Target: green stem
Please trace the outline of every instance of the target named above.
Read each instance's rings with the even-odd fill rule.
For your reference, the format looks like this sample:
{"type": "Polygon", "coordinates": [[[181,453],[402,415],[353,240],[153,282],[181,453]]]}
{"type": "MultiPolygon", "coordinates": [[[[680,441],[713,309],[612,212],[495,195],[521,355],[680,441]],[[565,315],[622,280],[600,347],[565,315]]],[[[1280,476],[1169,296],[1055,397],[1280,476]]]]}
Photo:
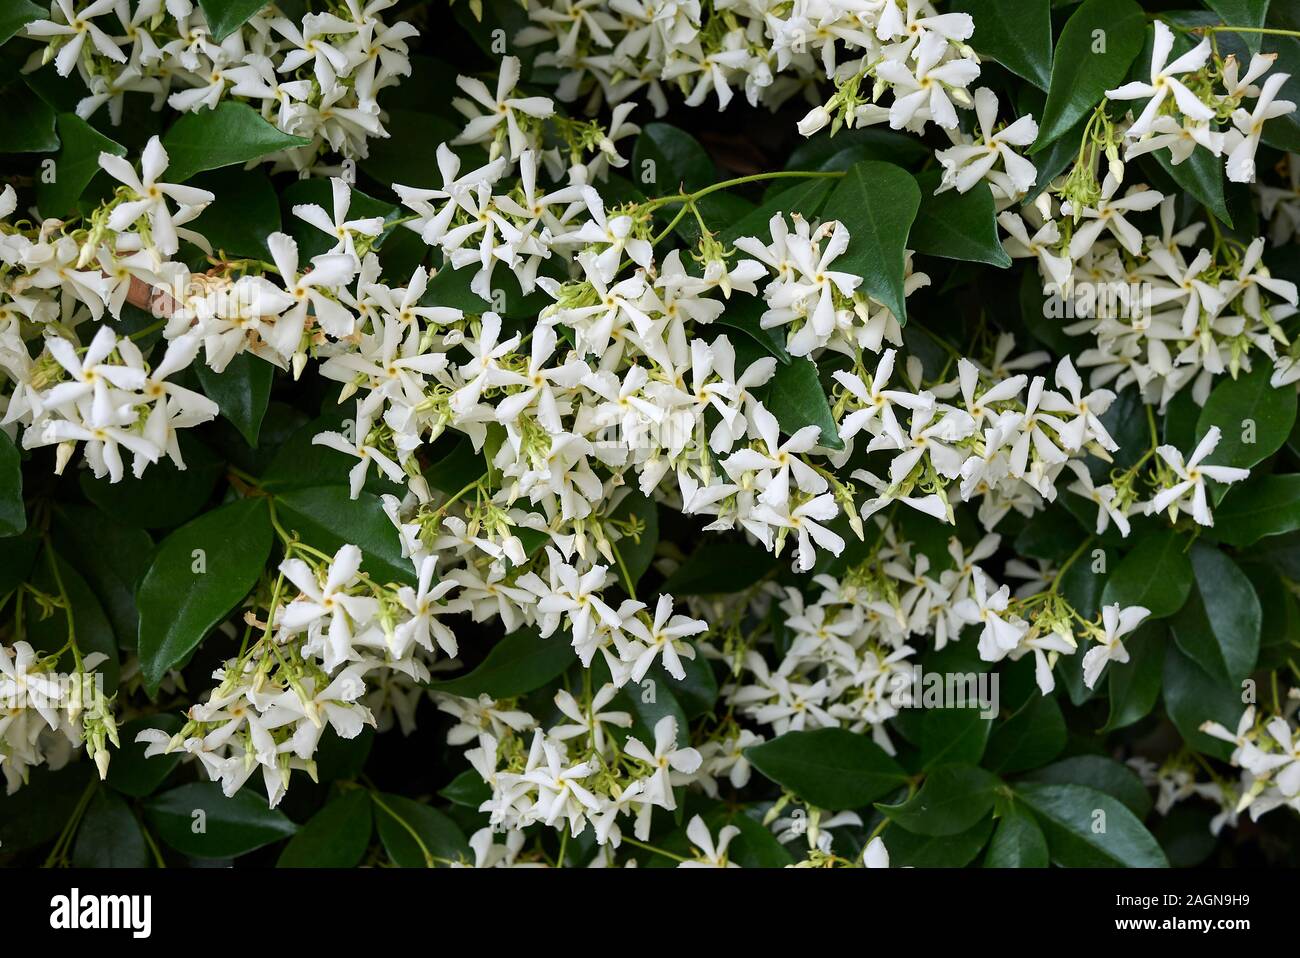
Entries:
{"type": "Polygon", "coordinates": [[[625,843],[652,853],[680,862],[686,862],[691,860],[683,856],[675,854],[654,846],[624,836],[622,840],[625,843]]]}

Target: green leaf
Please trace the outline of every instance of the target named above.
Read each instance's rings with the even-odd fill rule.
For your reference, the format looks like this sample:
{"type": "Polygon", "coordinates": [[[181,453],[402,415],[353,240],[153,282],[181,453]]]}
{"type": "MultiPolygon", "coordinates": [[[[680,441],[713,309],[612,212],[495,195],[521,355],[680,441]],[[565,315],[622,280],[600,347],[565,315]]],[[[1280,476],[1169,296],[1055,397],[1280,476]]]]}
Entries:
{"type": "MultiPolygon", "coordinates": [[[[794,186],[788,185],[790,180],[778,179],[773,181],[774,196],[718,232],[718,240],[729,247],[740,237],[753,236],[763,239],[770,238],[770,222],[773,216],[779,213],[786,217],[798,213],[809,221],[814,220],[823,207],[835,184],[830,177],[818,177],[796,182],[794,186]]],[[[763,302],[755,297],[743,297],[744,301],[763,302]]],[[[736,299],[728,304],[728,311],[735,309],[736,299]]],[[[800,169],[808,170],[812,167],[806,166],[800,169]]]]}
{"type": "Polygon", "coordinates": [[[185,855],[200,859],[225,859],[234,858],[297,833],[297,826],[282,813],[268,807],[266,796],[253,787],[242,789],[227,799],[216,782],[197,782],[180,786],[152,799],[145,806],[146,815],[159,836],[168,846],[185,855]]]}
{"type": "Polygon", "coordinates": [[[1013,5],[1001,0],[957,0],[947,6],[953,12],[965,12],[973,16],[975,32],[968,42],[979,53],[999,62],[1008,69],[1043,90],[1047,91],[1052,69],[1052,33],[1050,0],[1018,0],[1013,5]]]}
{"type": "Polygon", "coordinates": [[[227,99],[213,109],[183,114],[163,136],[162,143],[169,156],[167,181],[182,183],[197,173],[246,162],[273,153],[310,144],[311,140],[282,133],[248,105],[227,99]]]}
{"type": "Polygon", "coordinates": [[[268,5],[269,0],[199,0],[199,5],[203,11],[210,32],[216,41],[221,41],[233,33],[257,12],[268,5]]]}
{"type": "Polygon", "coordinates": [[[28,23],[49,17],[49,8],[43,8],[28,0],[8,0],[4,8],[0,10],[0,45],[14,37],[28,23]]]}
{"type": "Polygon", "coordinates": [[[414,868],[433,867],[436,863],[428,857],[450,861],[473,860],[472,852],[459,827],[448,816],[434,808],[396,795],[382,793],[375,798],[375,816],[381,841],[391,861],[401,867],[414,868]]]}
{"type": "Polygon", "coordinates": [[[1163,698],[1168,715],[1188,745],[1203,753],[1226,760],[1234,748],[1231,744],[1207,735],[1199,730],[1205,721],[1215,721],[1229,729],[1235,729],[1245,707],[1240,686],[1231,685],[1211,676],[1179,649],[1176,643],[1169,643],[1167,647],[1162,687],[1163,698]]]}
{"type": "Polygon", "coordinates": [[[135,741],[138,734],[146,729],[159,729],[173,735],[180,731],[184,723],[178,714],[159,713],[134,719],[123,724],[118,733],[123,747],[113,752],[107,780],[109,786],[130,797],[141,798],[152,794],[170,775],[185,753],[179,749],[173,753],[146,758],[144,753],[149,744],[135,741]]]}
{"type": "Polygon", "coordinates": [[[1119,603],[1121,607],[1140,606],[1149,609],[1151,620],[1166,617],[1178,611],[1186,600],[1193,584],[1193,568],[1186,553],[1187,540],[1171,531],[1165,530],[1142,539],[1117,565],[1107,581],[1101,600],[1103,606],[1119,603]]]}
{"type": "Polygon", "coordinates": [[[50,105],[32,93],[29,87],[20,80],[15,80],[2,88],[6,108],[0,115],[0,139],[6,153],[51,153],[59,149],[60,143],[56,130],[56,113],[50,105]]]}
{"type": "Polygon", "coordinates": [[[902,767],[868,736],[837,728],[825,728],[809,731],[790,731],[769,741],[747,748],[744,754],[763,775],[814,805],[826,809],[843,810],[859,808],[887,794],[902,784],[906,777],[902,767]]]}
{"type": "Polygon", "coordinates": [[[711,833],[715,835],[724,827],[732,825],[741,831],[728,849],[728,859],[744,868],[783,868],[794,863],[791,854],[776,838],[770,830],[743,809],[729,812],[725,806],[719,806],[711,813],[704,816],[711,833]]]}
{"type": "Polygon", "coordinates": [[[282,524],[308,544],[332,555],[346,544],[357,545],[363,552],[362,570],[382,583],[415,584],[414,570],[409,559],[402,557],[400,540],[377,495],[363,490],[355,500],[350,498],[347,486],[321,486],[290,489],[276,493],[275,499],[282,524]]]}
{"type": "MultiPolygon", "coordinates": [[[[930,150],[916,138],[900,132],[876,127],[859,127],[851,129],[841,129],[833,134],[827,129],[799,143],[792,151],[785,165],[786,171],[842,171],[865,159],[879,160],[905,167],[918,167],[932,155],[930,150]]],[[[783,189],[777,180],[769,189],[768,198],[772,199],[783,189]]]]}
{"type": "MultiPolygon", "coordinates": [[[[209,240],[214,249],[230,256],[269,260],[271,255],[265,239],[282,228],[279,195],[266,174],[240,168],[226,168],[199,174],[192,179],[191,184],[214,193],[219,199],[210,205],[190,224],[190,228],[200,233],[209,240]]],[[[196,363],[194,368],[206,368],[196,363]]]]}
{"type": "Polygon", "coordinates": [[[138,478],[128,474],[122,481],[113,484],[107,476],[97,480],[86,470],[79,479],[83,494],[104,512],[135,526],[150,529],[168,528],[179,525],[195,515],[207,502],[224,465],[208,448],[190,434],[190,430],[181,430],[178,441],[187,469],[179,470],[168,457],[152,465],[138,478]]]}
{"type": "Polygon", "coordinates": [[[1001,774],[1008,774],[1041,766],[1055,758],[1067,744],[1067,730],[1064,718],[1055,698],[1036,694],[1036,690],[1026,702],[991,734],[983,761],[986,767],[1001,774]]]}
{"type": "Polygon", "coordinates": [[[915,251],[949,259],[983,263],[1003,268],[1011,266],[1011,259],[998,238],[995,207],[988,183],[980,182],[964,194],[952,189],[936,193],[942,178],[940,170],[930,170],[915,177],[921,192],[920,205],[906,244],[915,251]]]}
{"type": "Polygon", "coordinates": [[[352,868],[359,864],[369,846],[372,828],[371,802],[369,793],[363,789],[357,788],[345,792],[325,805],[302,826],[286,845],[278,858],[277,868],[352,868]]]}
{"type": "Polygon", "coordinates": [[[1167,859],[1155,839],[1129,808],[1108,794],[1086,786],[1070,784],[1019,783],[1015,793],[1035,814],[1046,836],[1052,862],[1065,867],[1168,867],[1167,859]]]}
{"type": "Polygon", "coordinates": [[[1233,546],[1246,547],[1267,536],[1283,534],[1300,529],[1300,474],[1274,475],[1259,475],[1233,485],[1214,511],[1215,525],[1210,531],[1214,538],[1233,546]]]}
{"type": "Polygon", "coordinates": [[[1197,437],[1202,437],[1215,425],[1222,431],[1221,439],[1214,452],[1206,459],[1206,463],[1250,469],[1282,447],[1296,422],[1297,392],[1291,385],[1275,388],[1270,384],[1271,364],[1259,361],[1249,373],[1239,374],[1236,379],[1224,379],[1210,394],[1197,422],[1197,437]]]}
{"type": "Polygon", "coordinates": [[[1105,730],[1110,731],[1129,726],[1147,716],[1154,707],[1159,697],[1164,666],[1166,639],[1164,629],[1155,623],[1144,623],[1125,644],[1130,654],[1130,662],[1120,665],[1115,663],[1108,671],[1108,681],[1110,710],[1105,730]]]}
{"type": "Polygon", "coordinates": [[[1098,755],[1081,755],[1065,759],[1026,774],[1024,780],[1042,783],[1064,785],[1085,785],[1103,792],[1117,799],[1127,807],[1139,818],[1144,818],[1151,808],[1152,802],[1149,793],[1136,774],[1126,766],[1112,759],[1098,755]]]}
{"type": "Polygon", "coordinates": [[[705,150],[691,135],[671,125],[660,122],[650,122],[643,127],[634,148],[632,162],[632,175],[639,185],[653,187],[655,195],[669,195],[679,191],[693,192],[713,184],[715,177],[714,164],[705,150]]]}
{"type": "Polygon", "coordinates": [[[791,435],[807,425],[817,425],[820,429],[820,445],[832,449],[842,449],[843,445],[815,364],[807,359],[793,359],[789,365],[778,365],[775,374],[763,388],[764,403],[780,425],[782,432],[791,435]]]}
{"type": "Polygon", "coordinates": [[[128,805],[119,795],[105,788],[99,788],[92,799],[78,828],[71,861],[73,866],[79,868],[141,868],[150,865],[150,857],[138,821],[128,805]]]}
{"type": "Polygon", "coordinates": [[[4,430],[0,430],[0,537],[14,536],[22,532],[27,528],[21,468],[21,456],[10,437],[4,430]]]}
{"type": "Polygon", "coordinates": [[[973,766],[953,765],[939,767],[928,773],[921,788],[903,803],[895,805],[876,804],[876,808],[892,821],[911,832],[935,836],[954,835],[967,830],[984,817],[993,806],[995,790],[1000,782],[994,774],[973,766]]]}
{"type": "Polygon", "coordinates": [[[491,788],[474,769],[470,768],[460,773],[447,786],[440,790],[438,794],[454,804],[477,810],[482,803],[490,799],[492,792],[491,788]]]}
{"type": "Polygon", "coordinates": [[[983,863],[987,868],[1045,868],[1050,864],[1046,839],[1034,817],[1016,805],[1000,818],[983,863]]]}
{"type": "MultiPolygon", "coordinates": [[[[1227,26],[1263,28],[1269,7],[1269,0],[1205,0],[1206,6],[1215,12],[1227,26]]],[[[1238,35],[1252,54],[1260,52],[1262,34],[1258,32],[1243,32],[1238,35]]]]}
{"type": "Polygon", "coordinates": [[[1142,48],[1145,40],[1145,18],[1142,8],[1132,0],[1086,0],[1072,14],[1062,30],[1054,51],[1052,72],[1038,137],[1030,152],[1035,153],[1049,145],[1091,112],[1103,98],[1106,90],[1120,86],[1131,64],[1142,48]]]}
{"type": "Polygon", "coordinates": [[[730,541],[710,542],[703,543],[679,565],[663,584],[661,591],[676,596],[722,594],[738,592],[750,587],[774,569],[777,564],[771,555],[761,548],[747,543],[730,541]]]}
{"type": "Polygon", "coordinates": [[[630,712],[634,720],[632,735],[653,748],[655,726],[664,716],[671,715],[675,719],[678,747],[687,747],[690,743],[690,731],[686,714],[674,693],[671,678],[664,673],[649,675],[639,683],[629,682],[615,698],[613,708],[630,712]]]}
{"type": "Polygon", "coordinates": [[[245,352],[235,356],[220,374],[203,363],[196,363],[194,368],[206,396],[216,402],[224,418],[234,425],[251,447],[257,448],[261,424],[268,405],[275,367],[266,361],[245,352]]]}
{"type": "Polygon", "coordinates": [[[891,868],[961,868],[974,860],[986,843],[993,828],[992,816],[985,818],[964,832],[949,836],[926,836],[894,828],[887,829],[882,837],[890,856],[891,868]]]}
{"type": "Polygon", "coordinates": [[[100,133],[74,113],[62,113],[57,116],[56,127],[61,144],[53,169],[54,179],[49,183],[44,175],[37,177],[37,201],[41,214],[48,217],[63,216],[76,211],[76,203],[94,176],[100,171],[98,161],[101,151],[124,157],[126,153],[125,147],[100,133]]]}
{"type": "MultiPolygon", "coordinates": [[[[761,319],[766,309],[765,301],[759,297],[736,293],[726,304],[724,311],[714,320],[714,325],[741,331],[749,339],[761,346],[766,353],[785,364],[792,362],[785,345],[784,335],[779,329],[764,329],[761,325],[761,319]]],[[[736,371],[739,375],[743,371],[737,367],[736,371]]]]}
{"type": "Polygon", "coordinates": [[[78,503],[57,503],[52,507],[54,539],[62,553],[77,556],[78,569],[87,580],[110,620],[120,646],[134,649],[138,631],[138,611],[135,599],[135,589],[150,565],[154,544],[147,532],[122,522],[92,506],[78,503]]]}
{"type": "Polygon", "coordinates": [[[1253,671],[1259,654],[1262,612],[1259,600],[1250,581],[1233,560],[1217,549],[1198,542],[1190,554],[1197,584],[1187,603],[1171,622],[1175,640],[1181,650],[1213,677],[1228,682],[1240,683],[1253,671]]]}
{"type": "Polygon", "coordinates": [[[846,253],[836,261],[836,269],[863,276],[860,292],[868,294],[889,309],[901,324],[906,324],[905,279],[905,249],[909,232],[920,206],[921,194],[915,179],[904,169],[889,163],[867,160],[854,164],[832,193],[828,206],[847,228],[851,237],[846,253]]]}
{"type": "Polygon", "coordinates": [[[577,660],[565,633],[559,632],[545,639],[540,638],[535,630],[522,629],[503,638],[494,645],[480,664],[468,674],[453,679],[431,683],[427,686],[434,691],[472,698],[484,693],[496,699],[526,694],[550,682],[577,660]]]}
{"type": "Polygon", "coordinates": [[[953,708],[929,708],[924,712],[921,723],[921,764],[925,770],[949,764],[976,764],[981,760],[988,742],[992,721],[977,708],[953,708]]]}
{"type": "Polygon", "coordinates": [[[1208,209],[1229,229],[1233,228],[1233,220],[1227,208],[1224,193],[1224,168],[1223,161],[1206,150],[1196,150],[1180,164],[1173,164],[1167,151],[1161,150],[1153,154],[1156,160],[1182,190],[1188,193],[1208,209]]]}
{"type": "Polygon", "coordinates": [[[138,646],[141,671],[148,689],[153,695],[168,670],[184,662],[212,628],[221,623],[257,583],[271,550],[272,528],[267,502],[262,497],[236,501],[206,513],[169,535],[160,545],[138,591],[140,619],[138,646]]]}

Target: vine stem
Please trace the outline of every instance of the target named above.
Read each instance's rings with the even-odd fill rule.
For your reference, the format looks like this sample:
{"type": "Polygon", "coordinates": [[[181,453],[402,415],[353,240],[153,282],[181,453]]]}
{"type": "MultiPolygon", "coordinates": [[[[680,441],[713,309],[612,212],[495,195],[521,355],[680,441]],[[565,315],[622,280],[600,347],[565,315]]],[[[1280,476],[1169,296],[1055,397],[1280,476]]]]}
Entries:
{"type": "Polygon", "coordinates": [[[687,858],[646,843],[624,836],[622,840],[625,843],[644,850],[682,863],[691,861],[687,858]]]}

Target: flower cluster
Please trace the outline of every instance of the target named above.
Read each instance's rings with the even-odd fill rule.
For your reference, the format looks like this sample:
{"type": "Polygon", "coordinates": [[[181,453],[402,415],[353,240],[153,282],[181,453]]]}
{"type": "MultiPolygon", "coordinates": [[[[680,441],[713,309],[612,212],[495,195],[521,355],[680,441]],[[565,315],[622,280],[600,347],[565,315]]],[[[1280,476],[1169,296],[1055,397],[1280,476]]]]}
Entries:
{"type": "Polygon", "coordinates": [[[396,0],[347,0],[322,13],[308,13],[297,23],[272,3],[225,36],[213,33],[201,6],[186,0],[56,0],[50,4],[50,17],[27,24],[26,35],[46,42],[32,57],[31,67],[53,60],[61,77],[77,72],[87,92],[77,105],[76,114],[86,120],[106,105],[114,125],[121,123],[126,94],[150,94],[157,111],[165,105],[181,113],[212,109],[227,99],[247,103],[284,133],[310,141],[266,158],[277,169],[307,170],[315,167],[327,149],[351,161],[368,155],[367,140],[386,136],[377,95],[410,74],[407,43],[418,31],[404,20],[388,25],[378,16],[396,0]]]}

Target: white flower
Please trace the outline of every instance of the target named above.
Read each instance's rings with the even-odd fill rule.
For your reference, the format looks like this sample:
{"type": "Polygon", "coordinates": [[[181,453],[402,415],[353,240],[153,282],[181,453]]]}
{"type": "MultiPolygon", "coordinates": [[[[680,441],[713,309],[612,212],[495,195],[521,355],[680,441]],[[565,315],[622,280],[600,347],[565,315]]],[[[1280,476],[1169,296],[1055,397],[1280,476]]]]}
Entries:
{"type": "Polygon", "coordinates": [[[678,729],[676,719],[670,714],[659,719],[654,728],[654,748],[653,752],[638,739],[630,736],[624,747],[624,753],[650,766],[653,772],[645,782],[643,796],[644,800],[668,810],[676,809],[673,787],[684,783],[685,777],[697,772],[703,762],[700,752],[692,747],[680,748],[676,746],[678,729]]]}
{"type": "Polygon", "coordinates": [[[726,854],[728,848],[733,839],[740,834],[740,828],[730,825],[725,826],[719,831],[716,846],[710,832],[701,816],[695,814],[687,825],[687,836],[698,849],[698,858],[680,863],[678,868],[736,868],[740,866],[728,860],[726,854]]]}
{"type": "Polygon", "coordinates": [[[1194,73],[1203,67],[1211,53],[1210,38],[1204,38],[1196,47],[1177,58],[1171,63],[1167,63],[1174,41],[1173,31],[1160,19],[1153,21],[1154,33],[1153,53],[1150,69],[1150,82],[1135,81],[1105,92],[1110,100],[1127,100],[1150,98],[1142,113],[1125,134],[1136,139],[1149,131],[1164,100],[1172,93],[1179,109],[1185,116],[1202,121],[1212,119],[1215,112],[1199,100],[1177,76],[1181,74],[1194,73]]]}
{"type": "Polygon", "coordinates": [[[154,247],[159,253],[170,256],[178,251],[179,245],[176,224],[165,202],[169,198],[180,204],[182,211],[202,208],[216,199],[211,192],[193,187],[166,183],[157,181],[169,164],[169,157],[159,138],[155,136],[150,139],[143,152],[141,174],[137,175],[131,164],[124,159],[108,152],[100,153],[98,161],[100,167],[127,187],[134,196],[114,208],[108,222],[109,228],[117,232],[125,232],[142,217],[148,217],[154,247]]]}
{"type": "Polygon", "coordinates": [[[1128,651],[1120,640],[1123,636],[1133,632],[1150,613],[1146,607],[1135,606],[1123,608],[1117,603],[1102,608],[1103,634],[1097,638],[1097,643],[1084,654],[1083,665],[1084,683],[1092,690],[1109,660],[1124,663],[1129,661],[1128,651]]]}
{"type": "Polygon", "coordinates": [[[522,152],[531,145],[517,114],[539,119],[551,116],[554,112],[554,104],[546,97],[514,97],[512,94],[520,76],[520,61],[516,56],[502,58],[495,95],[477,78],[457,76],[457,86],[471,97],[469,101],[459,98],[453,99],[453,105],[470,120],[464,130],[452,143],[480,143],[493,140],[492,159],[499,153],[499,134],[497,128],[504,122],[510,148],[510,160],[517,160],[522,152]]]}
{"type": "Polygon", "coordinates": [[[1197,523],[1206,526],[1213,526],[1213,517],[1209,508],[1205,485],[1206,478],[1229,485],[1248,477],[1249,469],[1201,464],[1219,445],[1221,433],[1217,426],[1212,426],[1198,444],[1189,459],[1184,462],[1182,453],[1172,446],[1162,445],[1155,450],[1174,472],[1175,482],[1154,496],[1146,506],[1146,513],[1151,516],[1170,509],[1171,522],[1179,511],[1190,513],[1197,523]]]}

